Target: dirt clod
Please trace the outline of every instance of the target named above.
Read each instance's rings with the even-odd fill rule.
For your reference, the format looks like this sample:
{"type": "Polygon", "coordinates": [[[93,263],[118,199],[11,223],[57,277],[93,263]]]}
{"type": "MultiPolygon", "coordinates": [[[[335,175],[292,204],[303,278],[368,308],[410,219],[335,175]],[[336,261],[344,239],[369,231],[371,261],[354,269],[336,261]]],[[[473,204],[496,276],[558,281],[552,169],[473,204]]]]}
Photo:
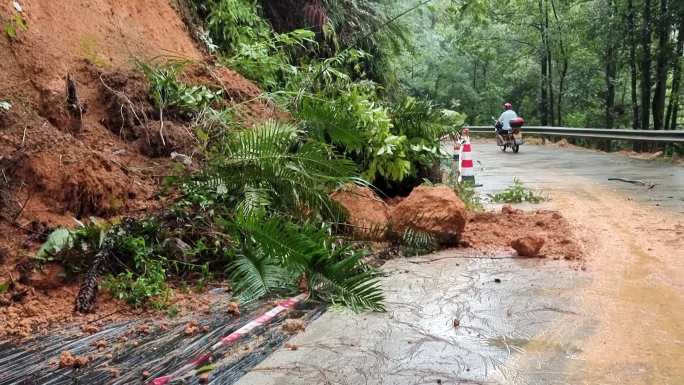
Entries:
{"type": "Polygon", "coordinates": [[[303,320],[297,319],[288,319],[283,322],[282,329],[286,334],[293,335],[305,330],[305,324],[303,320]]]}
{"type": "Polygon", "coordinates": [[[60,352],[59,363],[60,368],[78,368],[85,367],[89,363],[90,359],[84,356],[74,356],[71,352],[67,351],[60,352]]]}
{"type": "Polygon", "coordinates": [[[240,317],[241,312],[240,314],[239,304],[236,302],[231,302],[228,304],[228,308],[227,310],[228,314],[234,317],[240,317]]]}
{"type": "Polygon", "coordinates": [[[200,328],[199,323],[195,320],[193,320],[186,324],[186,325],[184,329],[184,334],[187,336],[193,336],[199,332],[200,328]]]}
{"type": "Polygon", "coordinates": [[[450,187],[442,186],[433,187],[427,186],[419,186],[413,190],[408,197],[392,208],[390,222],[394,230],[402,234],[408,229],[420,231],[433,235],[442,245],[453,245],[457,244],[466,224],[466,214],[465,205],[450,187]]]}
{"type": "Polygon", "coordinates": [[[544,237],[532,235],[519,238],[511,242],[511,247],[516,250],[519,256],[526,257],[537,257],[541,255],[539,253],[545,242],[544,237]]]}
{"type": "Polygon", "coordinates": [[[347,222],[354,227],[352,232],[370,239],[383,239],[384,231],[388,224],[390,214],[388,205],[376,195],[374,191],[367,187],[362,187],[355,185],[347,185],[342,189],[332,194],[331,198],[342,206],[348,213],[347,222]]]}
{"type": "Polygon", "coordinates": [[[99,350],[103,350],[107,348],[108,346],[108,344],[106,340],[99,340],[91,344],[99,350]]]}
{"type": "Polygon", "coordinates": [[[89,323],[81,325],[81,331],[86,334],[90,334],[88,335],[94,334],[100,331],[100,330],[96,325],[89,323]]]}
{"type": "Polygon", "coordinates": [[[285,348],[291,350],[291,351],[295,351],[298,350],[299,347],[295,344],[291,343],[286,343],[285,346],[285,348]]]}
{"type": "Polygon", "coordinates": [[[42,269],[35,269],[28,274],[27,279],[27,284],[38,289],[47,290],[56,288],[62,286],[64,283],[66,275],[64,267],[55,263],[48,263],[43,266],[42,269]]]}
{"type": "Polygon", "coordinates": [[[522,210],[516,209],[514,208],[510,205],[503,205],[501,209],[502,214],[517,214],[522,213],[522,210]]]}
{"type": "Polygon", "coordinates": [[[147,324],[140,324],[135,330],[135,331],[138,335],[145,336],[150,334],[151,330],[150,326],[147,324]]]}
{"type": "Polygon", "coordinates": [[[507,210],[504,214],[503,210],[499,213],[495,212],[477,213],[471,214],[463,235],[463,241],[468,243],[473,248],[487,252],[499,252],[514,247],[520,247],[519,256],[537,256],[541,255],[571,259],[581,258],[583,254],[579,243],[574,236],[572,228],[567,220],[557,211],[539,210],[532,212],[526,212],[519,210],[507,210]],[[522,241],[517,240],[531,236],[534,239],[522,241]],[[537,245],[539,249],[535,251],[537,245]]]}

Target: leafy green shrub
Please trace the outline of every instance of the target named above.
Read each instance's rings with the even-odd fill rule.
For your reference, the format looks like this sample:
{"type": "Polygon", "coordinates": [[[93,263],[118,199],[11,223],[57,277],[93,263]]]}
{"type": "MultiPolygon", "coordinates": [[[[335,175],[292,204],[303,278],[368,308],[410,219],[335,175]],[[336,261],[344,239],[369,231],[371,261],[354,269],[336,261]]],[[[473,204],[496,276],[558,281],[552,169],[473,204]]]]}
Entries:
{"type": "Polygon", "coordinates": [[[460,183],[454,182],[456,183],[450,183],[450,187],[455,191],[466,207],[467,209],[475,211],[483,211],[484,207],[480,196],[475,189],[474,184],[469,182],[464,182],[460,183]]]}
{"type": "Polygon", "coordinates": [[[194,2],[201,16],[205,17],[208,31],[213,43],[220,47],[223,51],[231,53],[236,51],[241,44],[249,45],[255,42],[268,40],[272,34],[271,27],[259,14],[257,1],[251,0],[211,0],[207,1],[195,0],[194,2]]]}
{"type": "Polygon", "coordinates": [[[159,64],[138,62],[138,66],[144,74],[150,83],[150,95],[155,104],[162,112],[166,109],[174,108],[181,112],[191,112],[195,113],[207,108],[213,102],[222,97],[222,90],[211,90],[204,86],[189,86],[177,80],[187,63],[180,61],[171,61],[164,64],[159,64]]]}
{"type": "Polygon", "coordinates": [[[123,272],[106,277],[102,286],[110,292],[114,298],[121,299],[134,306],[142,306],[151,303],[159,305],[159,297],[168,296],[168,288],[166,284],[166,277],[168,262],[166,258],[158,254],[162,251],[157,244],[157,237],[159,233],[159,224],[153,220],[145,221],[131,221],[115,228],[107,234],[112,240],[113,248],[112,252],[123,265],[123,272]]]}
{"type": "Polygon", "coordinates": [[[24,32],[28,29],[28,25],[27,21],[22,14],[18,13],[14,13],[11,18],[4,23],[4,30],[7,36],[12,40],[16,39],[18,36],[18,32],[24,32]]]}
{"type": "Polygon", "coordinates": [[[84,255],[92,255],[100,248],[109,225],[105,223],[100,223],[94,220],[91,220],[85,224],[81,223],[76,229],[57,228],[49,234],[47,239],[33,257],[35,259],[41,262],[60,262],[72,272],[79,272],[85,268],[85,262],[84,255]]]}
{"type": "Polygon", "coordinates": [[[304,47],[307,43],[314,44],[314,33],[306,30],[296,30],[291,32],[282,34],[274,34],[266,39],[255,41],[249,44],[241,43],[235,49],[233,54],[225,57],[222,61],[225,65],[237,71],[246,77],[257,82],[266,89],[273,90],[285,83],[287,77],[292,76],[297,72],[297,68],[292,65],[288,53],[291,48],[304,47]]]}
{"type": "Polygon", "coordinates": [[[513,185],[510,186],[503,191],[495,194],[489,194],[490,198],[495,202],[514,203],[528,202],[533,203],[539,203],[544,201],[544,197],[535,193],[531,190],[527,189],[517,178],[514,178],[513,185]]]}
{"type": "Polygon", "coordinates": [[[316,139],[330,143],[346,156],[356,161],[363,171],[363,176],[369,181],[375,181],[378,177],[392,182],[401,182],[409,176],[417,177],[420,172],[429,168],[444,155],[440,147],[439,138],[452,131],[463,122],[463,116],[457,113],[438,109],[428,102],[407,98],[389,108],[378,101],[374,85],[370,83],[354,83],[338,93],[322,92],[302,98],[296,115],[303,121],[303,125],[316,139]]]}

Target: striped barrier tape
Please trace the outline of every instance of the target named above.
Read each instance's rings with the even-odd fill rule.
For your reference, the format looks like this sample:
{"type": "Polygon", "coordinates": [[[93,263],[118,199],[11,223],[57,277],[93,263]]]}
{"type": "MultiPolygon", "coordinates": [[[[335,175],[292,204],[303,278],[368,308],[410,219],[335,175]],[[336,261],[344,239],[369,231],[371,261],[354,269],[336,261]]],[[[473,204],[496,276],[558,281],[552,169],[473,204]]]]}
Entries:
{"type": "Polygon", "coordinates": [[[306,299],[309,294],[302,294],[292,297],[279,303],[277,306],[253,320],[249,322],[242,327],[225,337],[211,347],[210,352],[198,357],[169,375],[157,377],[148,384],[153,385],[164,385],[168,384],[172,381],[190,377],[198,374],[198,369],[211,361],[213,357],[213,353],[220,348],[228,346],[232,344],[248,334],[257,327],[265,325],[278,315],[284,311],[292,308],[298,303],[306,299]]]}

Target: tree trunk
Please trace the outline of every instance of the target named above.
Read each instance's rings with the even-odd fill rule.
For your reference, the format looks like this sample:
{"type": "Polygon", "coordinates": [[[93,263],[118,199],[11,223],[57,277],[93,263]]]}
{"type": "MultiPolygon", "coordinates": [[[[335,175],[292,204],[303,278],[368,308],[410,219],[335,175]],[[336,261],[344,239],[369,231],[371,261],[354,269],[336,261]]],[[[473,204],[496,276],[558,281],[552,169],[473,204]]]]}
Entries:
{"type": "Polygon", "coordinates": [[[684,15],[680,15],[678,35],[676,51],[676,55],[673,60],[673,77],[669,103],[666,116],[666,124],[665,128],[673,130],[676,129],[679,100],[681,76],[681,59],[684,52],[684,15]]]}
{"type": "Polygon", "coordinates": [[[652,105],[652,109],[654,129],[659,130],[664,129],[664,122],[665,102],[668,72],[668,61],[670,54],[670,22],[668,6],[668,0],[660,0],[660,13],[657,20],[658,48],[656,60],[656,81],[652,105]]]}
{"type": "Polygon", "coordinates": [[[610,129],[614,128],[615,93],[615,88],[616,66],[613,47],[609,47],[607,54],[608,56],[605,69],[606,81],[605,117],[606,128],[610,129]]]}
{"type": "Polygon", "coordinates": [[[638,75],[636,51],[637,43],[635,20],[635,13],[636,11],[632,0],[628,0],[628,5],[627,24],[629,32],[630,46],[630,61],[631,83],[631,93],[632,115],[632,129],[639,129],[640,125],[638,96],[637,85],[638,75]]]}
{"type": "Polygon", "coordinates": [[[644,0],[641,33],[641,105],[642,109],[641,114],[641,128],[647,130],[650,128],[650,106],[651,84],[651,0],[644,0]]]}
{"type": "Polygon", "coordinates": [[[545,126],[549,124],[549,105],[548,94],[549,86],[548,84],[549,80],[548,71],[549,73],[548,63],[548,51],[547,46],[548,46],[546,26],[544,21],[545,1],[543,0],[539,0],[541,46],[540,50],[541,76],[540,115],[541,125],[545,126]]]}
{"type": "Polygon", "coordinates": [[[614,5],[612,0],[608,2],[608,11],[609,13],[607,21],[608,25],[607,44],[605,54],[605,79],[606,83],[605,110],[605,122],[606,128],[610,129],[614,128],[615,93],[615,84],[617,72],[616,55],[616,49],[614,41],[614,5]]]}
{"type": "Polygon", "coordinates": [[[559,65],[560,68],[558,93],[556,107],[556,126],[562,126],[562,106],[565,82],[565,79],[567,74],[569,62],[565,48],[564,39],[564,33],[560,19],[556,8],[555,1],[551,0],[551,4],[558,31],[558,38],[560,51],[560,55],[562,60],[559,65]]]}

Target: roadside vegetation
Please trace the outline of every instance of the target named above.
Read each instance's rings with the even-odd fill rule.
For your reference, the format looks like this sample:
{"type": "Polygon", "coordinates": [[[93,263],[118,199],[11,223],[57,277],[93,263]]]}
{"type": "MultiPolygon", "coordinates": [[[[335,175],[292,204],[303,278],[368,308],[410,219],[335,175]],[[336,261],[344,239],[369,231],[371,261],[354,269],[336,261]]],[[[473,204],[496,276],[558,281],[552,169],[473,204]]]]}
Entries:
{"type": "MultiPolygon", "coordinates": [[[[330,193],[348,184],[375,185],[388,192],[410,189],[419,184],[444,157],[438,139],[458,129],[464,120],[464,115],[410,95],[391,79],[387,55],[405,39],[403,31],[394,27],[372,33],[351,46],[353,39],[379,27],[383,16],[377,8],[350,2],[350,7],[326,6],[326,22],[307,29],[274,27],[279,16],[247,0],[217,0],[196,3],[195,11],[205,24],[201,39],[221,64],[236,70],[260,85],[266,92],[261,96],[292,115],[288,122],[270,121],[249,128],[235,121],[233,107],[220,89],[185,83],[183,73],[189,64],[169,57],[136,63],[149,85],[149,97],[159,117],[158,132],[150,132],[165,142],[165,119],[175,118],[188,122],[199,151],[200,170],[167,178],[167,193],[177,196],[173,205],[146,217],[109,222],[92,220],[73,230],[56,229],[35,258],[44,261],[59,261],[84,278],[75,306],[80,311],[91,311],[99,288],[137,307],[166,308],[171,305],[174,288],[201,285],[212,280],[226,279],[241,303],[306,290],[317,299],[358,311],[385,309],[377,272],[362,260],[372,251],[357,240],[345,226],[344,211],[330,199],[330,193]],[[360,24],[351,29],[345,20],[352,18],[360,24]]],[[[409,230],[397,235],[394,243],[411,255],[434,250],[436,243],[429,235],[409,230]]]]}
{"type": "MultiPolygon", "coordinates": [[[[659,14],[658,42],[637,42],[632,30],[642,12],[644,27],[656,27],[655,20],[630,2],[595,2],[596,7],[546,0],[536,3],[521,1],[499,9],[484,1],[467,2],[439,1],[421,8],[425,2],[373,0],[318,0],[305,3],[292,0],[191,0],[190,5],[198,25],[198,38],[218,64],[235,70],[262,87],[260,98],[288,113],[286,119],[249,125],[239,120],[233,98],[218,87],[192,84],[183,75],[190,64],[171,57],[137,61],[137,67],[147,83],[157,131],[145,132],[166,146],[169,135],[166,119],[180,120],[196,144],[192,156],[201,166],[188,171],[179,166],[177,174],[165,180],[165,192],[173,204],[144,217],[107,222],[92,220],[73,230],[56,229],[36,256],[40,262],[59,261],[84,279],[75,307],[83,312],[91,310],[99,287],[136,307],[168,307],[176,287],[201,286],[212,280],[225,279],[243,303],[304,290],[321,300],[359,310],[383,310],[383,299],[377,272],[363,261],[371,251],[346,227],[344,211],[330,199],[330,193],[346,185],[374,186],[387,195],[405,194],[433,176],[444,157],[438,138],[455,133],[467,119],[470,124],[488,121],[505,99],[513,102],[530,123],[588,126],[622,126],[670,128],[677,124],[681,47],[681,32],[675,45],[671,34],[682,8],[674,5],[659,14]],[[635,46],[648,53],[657,46],[658,63],[655,91],[643,85],[640,103],[635,83],[649,84],[652,73],[635,74],[635,46]],[[660,51],[675,47],[677,58],[660,51]],[[577,26],[577,34],[568,34],[570,24],[577,26]],[[501,49],[493,50],[491,41],[501,42],[501,49]],[[629,112],[642,108],[639,119],[629,112]],[[625,20],[630,27],[620,34],[625,20]],[[393,19],[405,10],[405,18],[393,19]]],[[[435,250],[436,240],[420,232],[408,231],[392,235],[392,243],[414,254],[435,250]]],[[[498,203],[540,202],[544,199],[515,180],[511,187],[490,197],[498,203]]],[[[483,204],[471,185],[448,182],[470,210],[482,210],[483,204]]],[[[28,27],[21,19],[7,20],[4,32],[13,39],[28,27]]],[[[0,113],[13,107],[3,99],[0,113]]]]}
{"type": "MultiPolygon", "coordinates": [[[[503,101],[509,101],[529,125],[604,128],[627,128],[651,130],[682,129],[682,60],[684,49],[684,3],[680,1],[595,0],[591,1],[521,0],[503,4],[484,0],[466,1],[435,1],[430,4],[432,11],[417,12],[406,15],[405,24],[413,37],[414,49],[396,57],[397,77],[414,93],[443,104],[458,100],[459,110],[467,114],[469,125],[490,125],[492,116],[499,117],[503,101]]],[[[638,151],[662,150],[667,154],[683,152],[682,146],[668,143],[654,144],[598,140],[570,139],[571,143],[608,150],[632,147],[638,151]]],[[[410,0],[398,2],[407,7],[416,2],[410,0]]]]}
{"type": "Polygon", "coordinates": [[[513,184],[502,191],[494,194],[489,194],[489,196],[494,202],[501,203],[521,203],[526,202],[535,204],[540,203],[546,199],[543,196],[525,187],[519,179],[514,178],[513,184]]]}

